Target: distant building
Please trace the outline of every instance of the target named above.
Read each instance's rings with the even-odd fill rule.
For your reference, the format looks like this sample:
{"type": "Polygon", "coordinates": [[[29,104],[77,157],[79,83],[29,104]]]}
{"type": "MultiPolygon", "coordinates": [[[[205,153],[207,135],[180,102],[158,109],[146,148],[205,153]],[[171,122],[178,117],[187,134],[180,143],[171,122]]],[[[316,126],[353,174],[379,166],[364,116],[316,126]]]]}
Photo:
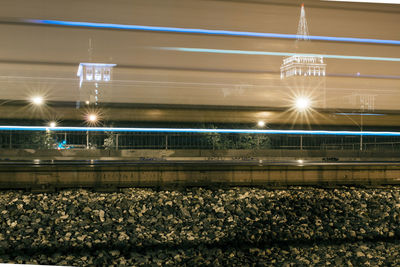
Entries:
{"type": "Polygon", "coordinates": [[[319,56],[297,55],[284,58],[283,63],[281,67],[281,79],[282,79],[294,76],[325,76],[326,72],[326,65],[324,62],[323,57],[319,56]]]}
{"type": "MultiPolygon", "coordinates": [[[[326,88],[325,84],[326,68],[326,64],[322,56],[300,53],[291,56],[285,57],[280,68],[280,78],[284,81],[286,86],[290,89],[291,93],[299,96],[303,95],[312,99],[313,106],[323,108],[326,106],[326,88]]],[[[301,41],[309,41],[307,21],[306,22],[304,6],[302,4],[299,23],[298,27],[296,44],[301,41]]]]}
{"type": "Polygon", "coordinates": [[[80,79],[79,84],[79,100],[77,103],[77,108],[79,108],[81,100],[88,104],[93,104],[97,105],[100,96],[100,92],[99,83],[104,82],[110,82],[112,78],[112,68],[116,66],[116,64],[92,63],[80,63],[78,68],[77,75],[80,79]],[[87,82],[87,87],[82,85],[87,82]]]}
{"type": "Polygon", "coordinates": [[[360,92],[353,92],[351,95],[347,96],[352,107],[359,107],[359,111],[363,112],[366,111],[374,111],[375,109],[375,99],[377,95],[373,94],[364,93],[360,92]]]}
{"type": "Polygon", "coordinates": [[[112,68],[117,65],[115,64],[93,63],[80,63],[78,68],[77,75],[80,79],[80,88],[82,85],[83,81],[90,82],[101,82],[99,81],[107,82],[111,80],[111,74],[112,68]]]}

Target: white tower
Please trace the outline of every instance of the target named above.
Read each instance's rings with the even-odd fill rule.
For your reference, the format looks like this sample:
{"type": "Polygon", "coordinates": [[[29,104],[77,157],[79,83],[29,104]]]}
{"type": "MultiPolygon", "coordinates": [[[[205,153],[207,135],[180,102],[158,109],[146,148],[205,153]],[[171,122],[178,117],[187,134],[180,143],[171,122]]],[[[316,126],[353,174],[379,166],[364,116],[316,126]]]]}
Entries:
{"type": "Polygon", "coordinates": [[[92,104],[97,105],[100,95],[100,91],[99,84],[102,82],[110,82],[112,75],[112,68],[116,66],[116,64],[92,63],[80,63],[78,68],[77,75],[79,78],[79,83],[80,97],[80,101],[83,100],[87,104],[92,104]],[[83,89],[83,83],[87,84],[83,89]]]}
{"type": "Polygon", "coordinates": [[[308,33],[307,20],[306,22],[305,13],[304,4],[302,4],[301,9],[300,18],[298,26],[297,35],[297,40],[309,40],[308,33]]]}
{"type": "Polygon", "coordinates": [[[92,63],[93,44],[91,38],[89,38],[89,47],[88,51],[89,55],[89,63],[80,63],[78,67],[77,75],[79,78],[79,96],[75,107],[79,108],[81,101],[84,101],[87,105],[92,104],[97,105],[99,101],[100,95],[100,84],[104,84],[110,82],[112,79],[112,68],[116,66],[116,64],[100,63],[92,63]]]}
{"type": "MultiPolygon", "coordinates": [[[[325,76],[326,72],[326,64],[325,64],[322,56],[312,56],[308,55],[298,54],[283,59],[283,63],[281,66],[281,80],[287,77],[296,76],[325,76]]],[[[297,33],[297,38],[296,42],[301,41],[309,41],[308,27],[305,15],[304,3],[303,5],[302,3],[300,16],[297,33]]]]}
{"type": "MultiPolygon", "coordinates": [[[[316,56],[299,53],[298,54],[284,58],[280,70],[280,78],[285,81],[287,87],[296,95],[305,95],[312,98],[314,103],[316,106],[325,107],[325,85],[326,65],[322,56],[316,56]]],[[[298,42],[308,42],[309,38],[308,27],[305,15],[304,3],[301,6],[300,16],[297,33],[296,47],[298,42]]]]}

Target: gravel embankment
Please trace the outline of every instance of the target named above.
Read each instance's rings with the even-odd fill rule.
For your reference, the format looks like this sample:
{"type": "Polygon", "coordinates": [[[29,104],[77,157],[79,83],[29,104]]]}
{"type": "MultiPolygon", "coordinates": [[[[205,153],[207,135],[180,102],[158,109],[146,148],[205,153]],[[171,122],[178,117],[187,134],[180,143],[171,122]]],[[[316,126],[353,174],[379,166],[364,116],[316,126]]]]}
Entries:
{"type": "Polygon", "coordinates": [[[143,189],[128,189],[118,193],[98,193],[85,190],[68,190],[56,193],[36,194],[14,191],[0,191],[0,262],[66,265],[82,266],[87,265],[181,265],[268,266],[272,265],[287,266],[310,265],[355,266],[400,265],[400,187],[389,187],[380,189],[365,189],[351,188],[333,189],[293,188],[286,190],[269,190],[257,188],[241,188],[213,189],[195,188],[178,191],[143,189]]]}

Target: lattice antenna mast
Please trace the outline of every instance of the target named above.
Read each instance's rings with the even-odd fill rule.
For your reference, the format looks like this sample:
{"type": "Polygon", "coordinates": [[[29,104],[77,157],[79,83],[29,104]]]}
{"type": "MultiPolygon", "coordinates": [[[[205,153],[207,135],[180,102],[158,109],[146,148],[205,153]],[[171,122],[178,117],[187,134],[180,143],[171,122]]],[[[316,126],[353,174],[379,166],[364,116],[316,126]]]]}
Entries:
{"type": "Polygon", "coordinates": [[[304,3],[303,5],[302,3],[300,17],[298,26],[297,35],[297,40],[309,40],[309,36],[307,23],[305,15],[304,3]]]}
{"type": "Polygon", "coordinates": [[[89,58],[89,62],[93,61],[92,60],[93,50],[93,45],[92,38],[89,38],[89,46],[88,50],[89,58]]]}

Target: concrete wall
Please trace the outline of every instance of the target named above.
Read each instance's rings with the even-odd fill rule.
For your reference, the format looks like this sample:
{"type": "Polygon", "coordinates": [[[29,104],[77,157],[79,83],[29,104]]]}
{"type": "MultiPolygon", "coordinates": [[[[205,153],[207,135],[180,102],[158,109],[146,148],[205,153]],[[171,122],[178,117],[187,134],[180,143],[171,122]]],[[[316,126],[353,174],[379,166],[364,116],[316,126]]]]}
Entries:
{"type": "Polygon", "coordinates": [[[216,185],[235,186],[241,185],[252,186],[275,186],[298,185],[361,185],[400,184],[400,166],[350,166],[346,165],[304,166],[285,166],[229,165],[181,164],[146,164],[140,163],[135,165],[103,166],[46,166],[42,167],[22,166],[15,168],[0,166],[0,188],[21,188],[46,189],[77,187],[103,188],[112,189],[127,187],[143,187],[147,186],[158,187],[201,186],[212,186],[216,185]]]}
{"type": "Polygon", "coordinates": [[[361,184],[365,185],[376,184],[400,184],[400,165],[389,161],[399,161],[398,153],[363,151],[305,151],[283,150],[133,150],[108,151],[104,150],[26,150],[0,150],[0,184],[0,188],[30,188],[42,190],[58,188],[77,187],[106,188],[114,189],[124,187],[151,186],[189,186],[234,185],[259,186],[312,185],[361,184]],[[340,164],[299,164],[295,166],[284,164],[300,159],[307,161],[324,162],[323,158],[338,158],[340,164]],[[18,162],[13,165],[13,160],[35,160],[77,160],[79,164],[72,165],[68,162],[58,162],[57,164],[41,165],[36,162],[18,162]],[[95,165],[89,162],[79,163],[79,160],[92,160],[98,160],[95,165]],[[376,164],[365,163],[365,161],[387,161],[386,163],[376,164]],[[103,164],[102,160],[115,160],[114,164],[103,164]],[[118,163],[118,161],[128,161],[129,164],[118,163]],[[355,161],[352,163],[340,163],[344,161],[355,161]],[[360,160],[364,160],[364,164],[356,163],[360,160]]]}
{"type": "Polygon", "coordinates": [[[319,161],[325,158],[336,158],[341,161],[350,160],[387,160],[389,161],[400,160],[400,153],[387,151],[386,152],[372,151],[326,150],[231,150],[148,150],[144,149],[136,150],[98,150],[92,149],[50,150],[17,149],[0,149],[0,160],[31,160],[35,159],[50,160],[88,160],[92,159],[101,160],[128,160],[153,159],[178,159],[182,160],[189,159],[201,159],[228,160],[259,159],[273,161],[303,159],[307,159],[319,161]]]}

